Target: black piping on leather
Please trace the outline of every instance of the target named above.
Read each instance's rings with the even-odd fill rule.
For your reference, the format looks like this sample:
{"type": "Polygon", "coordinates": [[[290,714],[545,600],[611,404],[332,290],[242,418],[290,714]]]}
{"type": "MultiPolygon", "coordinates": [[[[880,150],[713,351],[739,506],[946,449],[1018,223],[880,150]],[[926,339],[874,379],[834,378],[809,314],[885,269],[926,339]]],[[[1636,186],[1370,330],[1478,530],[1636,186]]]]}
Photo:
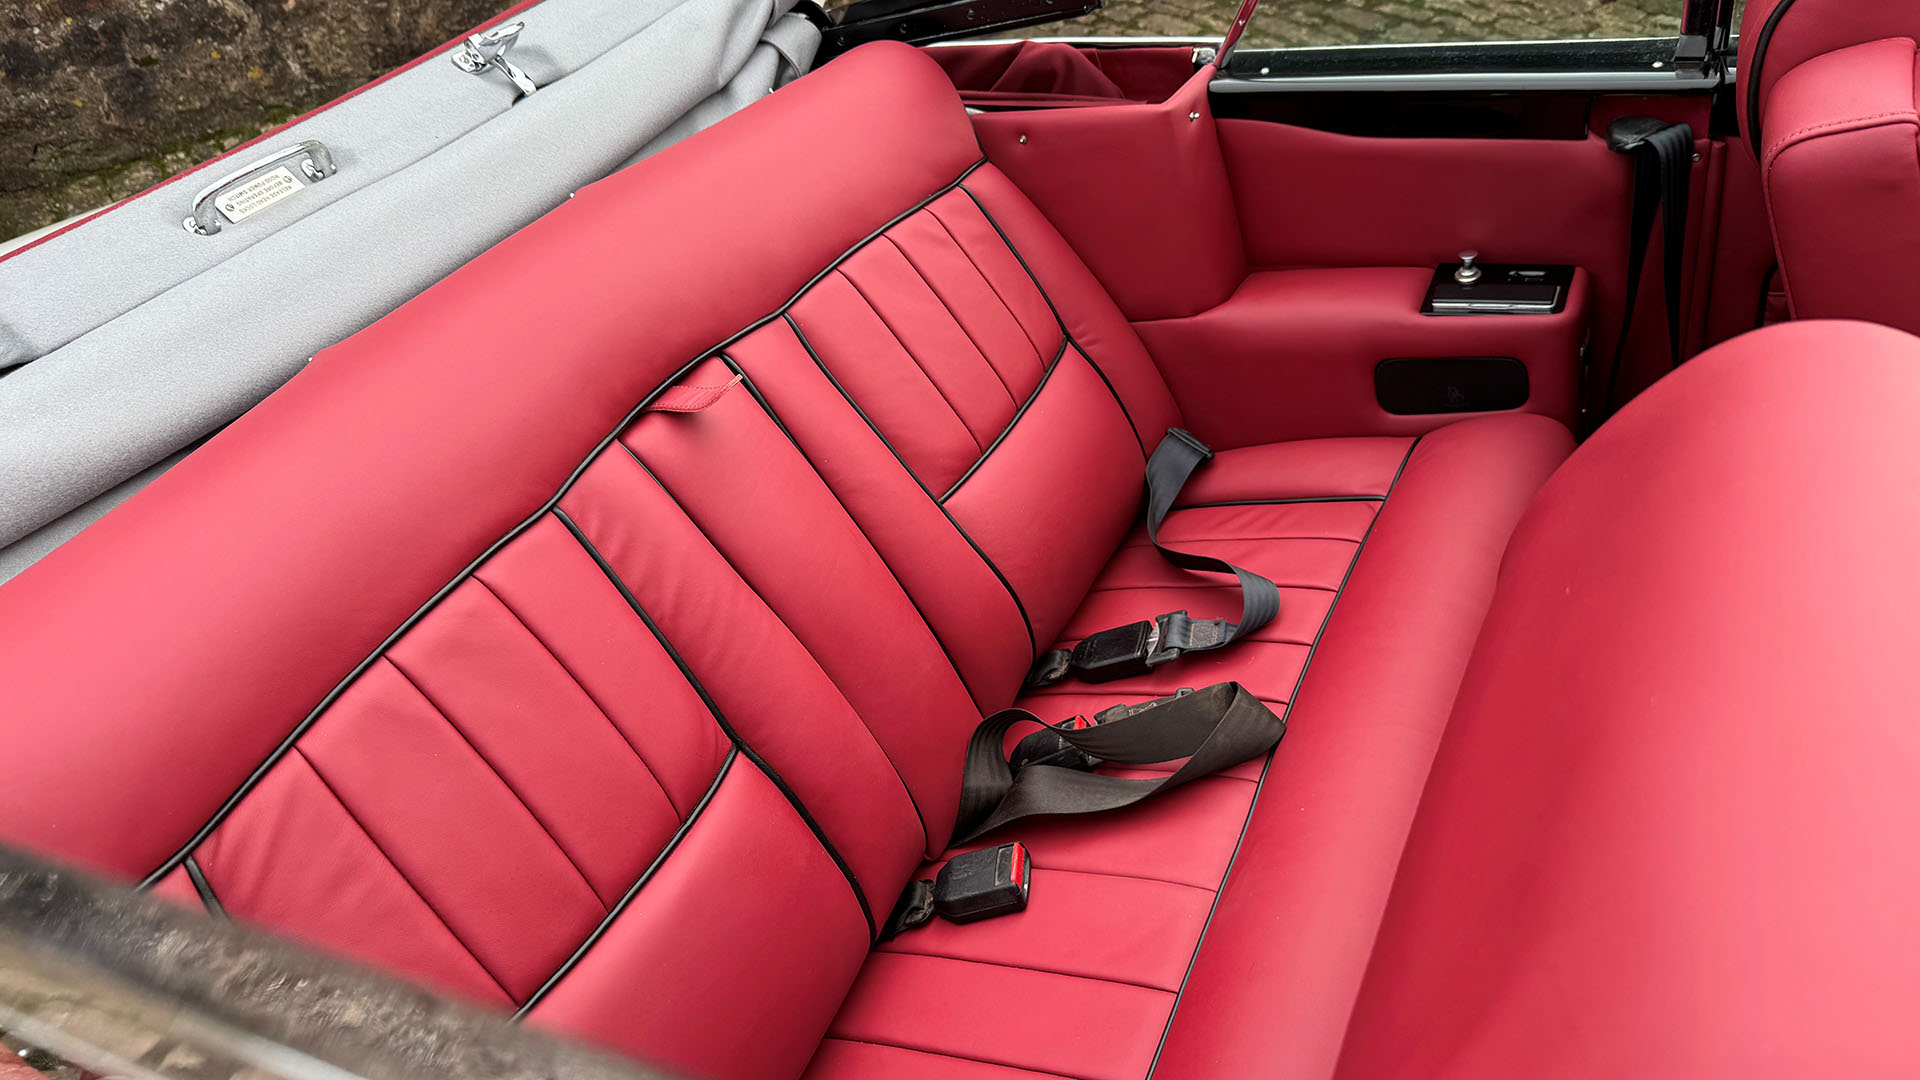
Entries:
{"type": "MultiPolygon", "coordinates": [[[[728,353],[718,353],[715,357],[737,376],[761,409],[776,426],[787,440],[810,466],[813,464],[783,421],[762,392],[741,365],[728,353]]],[[[818,467],[814,467],[815,474],[819,475],[818,467]]]]}
{"type": "Polygon", "coordinates": [[[1756,162],[1762,162],[1761,81],[1765,59],[1775,33],[1785,14],[1793,7],[1795,0],[1780,0],[1779,4],[1770,14],[1761,31],[1755,47],[1746,64],[1748,134],[1756,162]]]}
{"type": "Polygon", "coordinates": [[[709,787],[659,853],[580,945],[546,981],[527,998],[511,1016],[516,1020],[523,1018],[592,948],[676,849],[712,801],[741,751],[736,742],[721,764],[709,787]]]}
{"type": "Polygon", "coordinates": [[[788,314],[783,316],[790,330],[828,381],[893,456],[907,474],[941,512],[958,535],[964,540],[1001,584],[1016,607],[1029,640],[1029,658],[1038,656],[1037,643],[1028,614],[1017,592],[995,563],[948,511],[940,499],[931,492],[827,366],[795,320],[788,314]]]}
{"type": "Polygon", "coordinates": [[[973,690],[944,641],[913,594],[904,584],[863,526],[820,472],[818,467],[793,436],[770,403],[745,370],[728,355],[722,353],[719,358],[735,373],[766,415],[781,430],[802,460],[820,477],[823,486],[862,535],[910,603],[947,660],[961,684],[973,697],[973,690]]]}
{"type": "Polygon", "coordinates": [[[1144,460],[1151,456],[1144,439],[1120,395],[1099,365],[1075,339],[1049,294],[1020,251],[981,200],[965,186],[964,177],[955,186],[968,197],[1013,254],[1048,306],[1065,338],[1086,360],[1107,387],[1120,411],[1135,435],[1144,460]]]}
{"type": "Polygon", "coordinates": [[[189,839],[136,887],[149,889],[179,865],[220,825],[239,803],[292,748],[325,711],[383,654],[489,558],[555,508],[592,462],[663,393],[701,363],[774,320],[784,317],[793,304],[853,255],[892,228],[955,189],[987,161],[984,157],[967,166],[957,177],[885,223],[831,261],[775,309],[690,360],[657,385],[586,454],[547,501],[487,547],[398,626],[331,689],[189,839]]]}
{"type": "MultiPolygon", "coordinates": [[[[390,655],[387,659],[387,665],[438,718],[442,720],[454,737],[469,749],[472,753],[501,783],[511,797],[521,805],[534,825],[546,836],[560,856],[573,870],[581,883],[593,890],[593,883],[570,850],[564,845],[531,804],[492,760],[469,738],[468,734],[453,717],[452,713],[431,695],[422,684],[390,655]]],[[[533,630],[483,581],[475,579],[477,584],[505,609],[531,636],[533,630]]],[[[535,636],[534,641],[565,670],[565,663],[535,636]]],[[[624,731],[620,731],[608,716],[608,720],[622,740],[633,748],[624,731]]],[[[585,685],[576,681],[583,693],[587,693],[585,685]]],[[[340,799],[339,792],[334,790],[335,799],[340,799]]],[[[568,677],[572,678],[572,672],[568,671],[568,677]]],[[[638,756],[637,748],[634,752],[638,756]]]]}
{"type": "Polygon", "coordinates": [[[226,918],[227,914],[196,860],[190,856],[183,861],[183,867],[194,889],[209,914],[217,918],[226,918]]]}
{"type": "MultiPolygon", "coordinates": [[[[1221,897],[1225,892],[1265,786],[1274,756],[1270,751],[1264,764],[1234,849],[1183,976],[1147,1074],[1148,1080],[1153,1076],[1169,1035],[1221,897]]],[[[1378,498],[1384,504],[1365,531],[1333,597],[1327,613],[1317,630],[1281,718],[1283,722],[1291,720],[1291,712],[1325,632],[1335,613],[1385,507],[1419,444],[1417,437],[1408,450],[1390,483],[1388,496],[1378,498]]]]}
{"type": "MultiPolygon", "coordinates": [[[[668,499],[673,502],[677,509],[698,529],[700,525],[687,510],[685,506],[645,463],[629,446],[623,442],[619,444],[629,457],[651,482],[655,484],[668,499]]],[[[714,709],[716,718],[728,732],[730,739],[734,735],[724,719],[720,717],[716,706],[708,699],[703,687],[698,682],[688,668],[681,663],[678,655],[667,642],[658,630],[654,630],[655,635],[659,638],[662,644],[674,658],[676,665],[680,667],[687,679],[700,694],[703,700],[707,700],[710,708],[714,709]]],[[[892,768],[901,787],[921,824],[922,832],[925,833],[927,829],[926,821],[911,788],[907,783],[890,755],[886,753],[884,747],[880,747],[882,754],[892,768]]],[[[753,760],[772,776],[774,775],[770,767],[761,762],[757,756],[753,760]]],[[[789,792],[789,798],[794,799],[796,806],[804,817],[806,813],[805,809],[799,805],[797,798],[789,792]]],[[[743,584],[758,597],[758,591],[754,590],[752,584],[741,577],[743,584]]],[[[647,621],[649,628],[653,629],[654,623],[642,612],[642,619],[647,621]]],[[[750,747],[742,740],[737,740],[741,746],[749,751],[750,755],[753,753],[750,747]]],[[[603,562],[602,566],[610,576],[614,572],[603,562]]],[[[786,792],[786,786],[775,776],[776,783],[780,783],[782,790],[786,792]]],[[[555,515],[563,515],[562,511],[556,508],[555,515]]],[[[624,596],[625,590],[623,583],[615,582],[621,586],[624,596]]],[[[634,603],[638,612],[637,602],[629,598],[630,603],[634,603]]],[[[825,835],[821,834],[822,843],[825,843],[825,835]]],[[[851,872],[849,868],[847,871],[851,880],[851,872]]],[[[832,678],[829,674],[828,679],[832,683],[832,678]]],[[[856,883],[856,892],[860,891],[856,883]]],[[[777,620],[779,614],[775,613],[775,617],[777,620]]],[[[872,922],[871,914],[868,921],[872,922]]],[[[702,529],[702,536],[706,535],[702,529]]],[[[765,597],[761,597],[763,604],[765,597]]],[[[877,736],[875,742],[878,747],[877,736]]],[[[964,680],[961,681],[964,689],[964,680]]],[[[572,527],[570,521],[568,527],[572,527]]],[[[835,861],[839,861],[837,855],[835,861]]],[[[843,869],[847,869],[843,863],[843,869]]],[[[599,555],[595,554],[596,560],[599,555]]],[[[819,830],[815,829],[818,835],[819,830]]],[[[583,537],[581,541],[585,542],[583,537]]]]}
{"type": "Polygon", "coordinates": [[[138,884],[141,889],[149,888],[182,862],[219,826],[249,792],[285,757],[313,725],[361,675],[458,586],[464,583],[483,563],[553,509],[597,456],[661,394],[704,360],[704,356],[689,362],[653,390],[578,464],[546,504],[487,547],[412,614],[331,689],[178,851],[138,884]]]}
{"type": "Polygon", "coordinates": [[[1069,341],[1064,335],[1055,356],[1041,376],[1034,389],[1020,406],[1004,428],[979,456],[937,501],[945,504],[986,461],[1008,436],[1040,395],[1061,363],[1069,346],[1069,341]]]}
{"type": "Polygon", "coordinates": [[[557,506],[551,513],[562,523],[620,593],[699,697],[725,735],[776,787],[793,808],[844,876],[869,926],[870,936],[877,935],[877,926],[857,877],[804,805],[776,770],[739,736],[704,686],[618,574],[574,521],[557,506]]]}
{"type": "Polygon", "coordinates": [[[1227,508],[1241,506],[1260,506],[1368,502],[1380,503],[1386,501],[1387,496],[1356,495],[1352,496],[1317,496],[1265,499],[1232,500],[1182,504],[1174,507],[1178,509],[1227,508]]]}

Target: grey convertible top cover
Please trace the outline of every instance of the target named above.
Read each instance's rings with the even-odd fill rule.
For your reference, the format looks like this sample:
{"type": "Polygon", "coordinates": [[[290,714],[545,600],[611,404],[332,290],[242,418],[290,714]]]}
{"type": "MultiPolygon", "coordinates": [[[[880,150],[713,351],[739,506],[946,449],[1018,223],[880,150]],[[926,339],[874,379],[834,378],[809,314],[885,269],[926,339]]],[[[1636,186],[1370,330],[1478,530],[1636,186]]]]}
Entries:
{"type": "Polygon", "coordinates": [[[718,120],[808,69],[820,38],[816,27],[788,10],[794,0],[546,0],[514,16],[526,24],[510,56],[540,87],[525,98],[499,73],[468,74],[437,54],[201,172],[181,177],[0,262],[0,547],[1,582],[89,524],[291,377],[315,352],[353,334],[592,182],[718,120]],[[209,236],[181,227],[195,191],[220,171],[308,138],[326,144],[339,172],[209,236]]]}

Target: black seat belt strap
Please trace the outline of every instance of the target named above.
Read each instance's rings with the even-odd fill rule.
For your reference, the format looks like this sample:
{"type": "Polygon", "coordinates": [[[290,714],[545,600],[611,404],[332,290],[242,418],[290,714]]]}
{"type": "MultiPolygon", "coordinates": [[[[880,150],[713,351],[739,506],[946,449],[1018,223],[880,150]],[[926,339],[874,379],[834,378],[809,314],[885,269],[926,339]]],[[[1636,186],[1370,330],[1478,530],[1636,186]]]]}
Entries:
{"type": "Polygon", "coordinates": [[[1632,156],[1634,165],[1633,198],[1623,316],[1599,419],[1603,419],[1615,409],[1621,369],[1628,347],[1639,292],[1656,217],[1664,217],[1664,287],[1671,366],[1681,364],[1684,348],[1681,301],[1693,144],[1693,132],[1687,124],[1673,124],[1647,117],[1627,117],[1614,121],[1607,129],[1610,149],[1632,156]]]}
{"type": "Polygon", "coordinates": [[[1140,705],[1115,707],[1098,715],[1094,724],[1047,726],[1025,709],[1006,709],[987,718],[975,729],[968,746],[953,844],[962,844],[1009,823],[1031,816],[1093,813],[1125,807],[1270,751],[1285,733],[1285,721],[1238,683],[1222,683],[1140,705]],[[1036,762],[1016,769],[1005,752],[1006,736],[1016,725],[1031,722],[1089,758],[1085,769],[1036,762]],[[1183,759],[1184,763],[1164,777],[1141,779],[1101,775],[1087,770],[1097,762],[1144,765],[1183,759]]]}
{"type": "Polygon", "coordinates": [[[1058,650],[1042,656],[1028,682],[1035,687],[1051,685],[1073,674],[1088,682],[1101,682],[1137,675],[1188,652],[1219,648],[1237,641],[1272,621],[1279,612],[1279,591],[1272,581],[1218,558],[1169,549],[1160,543],[1157,532],[1191,475],[1214,455],[1211,450],[1184,429],[1171,428],[1151,456],[1145,469],[1148,491],[1146,523],[1148,538],[1161,556],[1174,565],[1187,570],[1234,574],[1241,593],[1243,610],[1237,623],[1223,619],[1192,619],[1184,609],[1090,635],[1070,650],[1058,650]]]}

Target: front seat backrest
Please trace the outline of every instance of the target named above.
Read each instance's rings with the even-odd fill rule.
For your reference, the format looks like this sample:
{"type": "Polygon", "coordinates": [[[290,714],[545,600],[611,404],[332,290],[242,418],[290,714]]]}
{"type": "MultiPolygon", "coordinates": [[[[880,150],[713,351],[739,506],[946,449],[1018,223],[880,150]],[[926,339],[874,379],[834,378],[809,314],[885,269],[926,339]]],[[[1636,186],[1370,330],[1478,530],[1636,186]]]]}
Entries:
{"type": "Polygon", "coordinates": [[[1782,279],[1796,318],[1858,318],[1920,333],[1920,114],[1916,114],[1916,36],[1920,36],[1920,3],[1915,0],[1754,0],[1743,15],[1739,44],[1737,92],[1744,135],[1759,162],[1782,279]]]}

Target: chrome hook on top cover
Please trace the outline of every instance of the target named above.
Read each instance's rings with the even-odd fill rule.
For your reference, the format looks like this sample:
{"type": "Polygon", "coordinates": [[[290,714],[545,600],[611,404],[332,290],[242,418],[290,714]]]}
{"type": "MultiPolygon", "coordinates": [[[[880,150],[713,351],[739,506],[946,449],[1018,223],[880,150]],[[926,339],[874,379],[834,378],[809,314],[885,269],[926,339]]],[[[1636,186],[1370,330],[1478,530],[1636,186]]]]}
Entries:
{"type": "Polygon", "coordinates": [[[455,66],[471,74],[480,75],[490,68],[498,70],[510,80],[522,97],[533,94],[538,86],[525,71],[507,59],[507,54],[516,42],[524,27],[524,22],[516,21],[488,29],[469,36],[453,53],[451,59],[455,66]]]}

